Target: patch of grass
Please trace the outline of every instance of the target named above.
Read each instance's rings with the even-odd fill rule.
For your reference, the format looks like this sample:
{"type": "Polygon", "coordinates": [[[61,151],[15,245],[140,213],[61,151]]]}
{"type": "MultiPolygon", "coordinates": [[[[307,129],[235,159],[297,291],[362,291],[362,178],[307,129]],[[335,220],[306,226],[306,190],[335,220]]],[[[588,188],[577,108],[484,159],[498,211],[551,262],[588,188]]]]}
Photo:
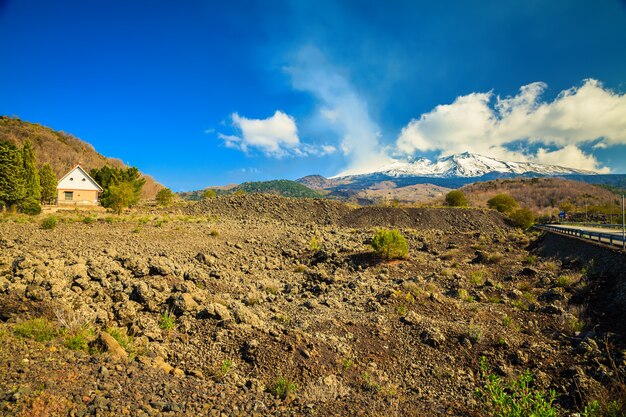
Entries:
{"type": "Polygon", "coordinates": [[[505,315],[502,320],[502,325],[506,327],[512,326],[513,320],[510,316],[506,315],[505,315]]]}
{"type": "Polygon", "coordinates": [[[523,417],[527,416],[540,417],[557,417],[557,411],[554,405],[557,396],[554,390],[544,393],[533,385],[533,376],[529,370],[525,371],[514,380],[510,382],[506,382],[493,373],[488,373],[484,356],[481,360],[481,372],[485,381],[484,386],[476,390],[477,396],[482,399],[488,410],[488,415],[499,417],[523,417]]]}
{"type": "Polygon", "coordinates": [[[352,358],[345,358],[342,362],[342,369],[345,373],[346,372],[353,367],[354,363],[354,362],[352,358]]]}
{"type": "Polygon", "coordinates": [[[367,372],[363,372],[360,377],[361,381],[362,381],[362,385],[365,390],[376,393],[381,389],[380,384],[377,383],[372,376],[372,375],[367,372]]]}
{"type": "Polygon", "coordinates": [[[214,229],[213,229],[209,232],[210,236],[215,237],[219,237],[220,235],[219,231],[218,231],[214,229]]]}
{"type": "Polygon", "coordinates": [[[85,224],[91,224],[95,222],[96,220],[96,218],[91,216],[87,216],[83,218],[82,221],[85,224]]]}
{"type": "Polygon", "coordinates": [[[396,309],[398,315],[402,317],[404,317],[407,313],[408,309],[407,309],[406,305],[398,305],[396,309]]]}
{"type": "Polygon", "coordinates": [[[534,265],[536,263],[537,259],[538,258],[534,255],[529,255],[525,260],[526,263],[530,265],[534,265]]]}
{"type": "Polygon", "coordinates": [[[487,263],[493,264],[497,264],[501,262],[504,258],[504,256],[500,253],[493,253],[487,257],[487,263]]]}
{"type": "Polygon", "coordinates": [[[161,329],[168,330],[169,330],[175,327],[176,318],[175,316],[171,311],[167,310],[161,314],[159,322],[159,326],[161,329]]]}
{"type": "Polygon", "coordinates": [[[48,216],[42,220],[42,228],[48,230],[54,229],[57,225],[58,219],[56,216],[52,215],[48,216]]]}
{"type": "Polygon", "coordinates": [[[161,227],[168,222],[167,221],[166,219],[160,219],[155,222],[155,227],[161,227]]]}
{"type": "Polygon", "coordinates": [[[537,299],[535,295],[532,293],[528,291],[525,291],[523,294],[524,299],[530,304],[535,303],[536,303],[537,299]]]}
{"type": "Polygon", "coordinates": [[[116,220],[115,218],[111,216],[108,216],[104,218],[104,221],[109,224],[111,224],[115,222],[116,220]]]}
{"type": "Polygon", "coordinates": [[[298,273],[302,273],[306,271],[306,266],[301,264],[299,264],[294,267],[294,272],[298,273]]]}
{"type": "Polygon", "coordinates": [[[473,271],[469,273],[469,277],[470,281],[473,285],[482,286],[485,282],[484,271],[480,270],[476,271],[473,271]]]}
{"type": "Polygon", "coordinates": [[[39,342],[44,342],[52,340],[59,335],[59,329],[54,323],[44,318],[37,318],[33,319],[30,319],[14,325],[13,330],[16,335],[20,337],[29,338],[39,342]]]}
{"type": "Polygon", "coordinates": [[[284,399],[290,394],[296,391],[298,387],[296,383],[282,376],[279,376],[276,381],[270,389],[270,390],[277,398],[284,399]]]}
{"type": "Polygon", "coordinates": [[[137,221],[141,224],[146,224],[150,221],[150,217],[146,216],[143,216],[137,219],[137,221]]]}
{"type": "Polygon", "coordinates": [[[495,295],[497,296],[488,296],[487,298],[487,302],[493,304],[498,304],[502,302],[502,300],[499,296],[495,295]]]}
{"type": "Polygon", "coordinates": [[[132,233],[133,233],[137,234],[141,232],[141,228],[140,226],[136,226],[132,231],[132,233]]]}

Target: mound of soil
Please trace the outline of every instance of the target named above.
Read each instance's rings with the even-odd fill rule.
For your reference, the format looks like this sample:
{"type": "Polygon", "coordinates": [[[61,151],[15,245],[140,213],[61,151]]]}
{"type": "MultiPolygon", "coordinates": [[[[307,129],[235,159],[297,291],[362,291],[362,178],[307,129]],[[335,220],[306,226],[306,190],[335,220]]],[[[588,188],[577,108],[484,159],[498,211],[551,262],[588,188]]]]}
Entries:
{"type": "Polygon", "coordinates": [[[223,196],[199,202],[185,209],[185,214],[192,215],[210,214],[233,219],[246,219],[255,218],[272,219],[289,223],[314,223],[322,225],[335,224],[350,211],[349,207],[341,202],[322,199],[297,199],[265,194],[248,194],[244,195],[237,195],[223,196]]]}
{"type": "Polygon", "coordinates": [[[474,209],[421,208],[362,207],[351,211],[341,219],[340,225],[353,228],[368,227],[394,227],[420,229],[436,229],[449,232],[483,231],[492,233],[507,227],[502,214],[493,211],[474,209]]]}

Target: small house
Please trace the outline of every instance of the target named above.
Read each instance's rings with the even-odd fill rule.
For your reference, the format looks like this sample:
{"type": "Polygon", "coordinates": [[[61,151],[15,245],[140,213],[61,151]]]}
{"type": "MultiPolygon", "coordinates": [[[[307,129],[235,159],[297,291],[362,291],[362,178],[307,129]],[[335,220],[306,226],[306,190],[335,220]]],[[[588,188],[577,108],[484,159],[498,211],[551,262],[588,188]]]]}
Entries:
{"type": "Polygon", "coordinates": [[[99,196],[103,190],[101,186],[78,164],[58,182],[57,189],[57,206],[95,206],[99,204],[99,196]]]}

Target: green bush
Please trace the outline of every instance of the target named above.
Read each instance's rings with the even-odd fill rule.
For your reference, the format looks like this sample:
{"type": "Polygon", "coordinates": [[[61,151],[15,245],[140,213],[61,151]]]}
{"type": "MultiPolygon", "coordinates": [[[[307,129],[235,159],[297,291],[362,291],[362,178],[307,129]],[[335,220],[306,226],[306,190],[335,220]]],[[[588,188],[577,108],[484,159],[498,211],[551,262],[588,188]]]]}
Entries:
{"type": "Polygon", "coordinates": [[[91,216],[87,216],[83,218],[82,221],[85,224],[91,224],[95,222],[96,220],[96,218],[91,216]]]}
{"type": "Polygon", "coordinates": [[[175,325],[176,318],[172,313],[170,310],[163,312],[160,318],[159,322],[159,326],[161,329],[168,330],[172,329],[175,325]]]}
{"type": "Polygon", "coordinates": [[[524,417],[528,416],[541,417],[557,417],[557,412],[553,404],[556,399],[556,395],[555,391],[551,390],[546,394],[533,386],[533,375],[527,370],[516,379],[508,383],[504,381],[499,377],[491,373],[486,373],[486,366],[483,360],[481,364],[483,376],[486,380],[485,385],[481,388],[477,389],[477,393],[483,400],[489,410],[488,415],[498,417],[524,417]]]}
{"type": "Polygon", "coordinates": [[[164,188],[160,190],[159,190],[157,194],[156,195],[156,200],[159,205],[165,206],[170,205],[173,201],[175,196],[173,192],[168,188],[164,188]]]}
{"type": "Polygon", "coordinates": [[[535,220],[534,214],[531,210],[524,208],[520,208],[511,213],[509,217],[511,222],[514,226],[526,229],[530,227],[534,224],[535,220]]]}
{"type": "Polygon", "coordinates": [[[507,194],[498,194],[492,198],[487,201],[488,207],[496,210],[503,213],[510,213],[514,211],[518,207],[518,203],[514,198],[507,194]]]}
{"type": "Polygon", "coordinates": [[[42,228],[45,229],[50,230],[55,228],[58,220],[56,216],[51,215],[43,219],[42,224],[42,228]]]}
{"type": "Polygon", "coordinates": [[[20,212],[30,215],[36,215],[40,214],[42,210],[40,202],[37,200],[32,198],[28,198],[19,203],[19,208],[20,212]]]}
{"type": "Polygon", "coordinates": [[[453,190],[448,193],[445,198],[445,204],[452,207],[464,207],[470,205],[465,195],[462,191],[457,190],[453,190]]]}
{"type": "Polygon", "coordinates": [[[408,254],[408,244],[406,240],[399,231],[382,229],[376,233],[372,240],[371,245],[377,255],[384,259],[391,259],[406,258],[408,254]]]}

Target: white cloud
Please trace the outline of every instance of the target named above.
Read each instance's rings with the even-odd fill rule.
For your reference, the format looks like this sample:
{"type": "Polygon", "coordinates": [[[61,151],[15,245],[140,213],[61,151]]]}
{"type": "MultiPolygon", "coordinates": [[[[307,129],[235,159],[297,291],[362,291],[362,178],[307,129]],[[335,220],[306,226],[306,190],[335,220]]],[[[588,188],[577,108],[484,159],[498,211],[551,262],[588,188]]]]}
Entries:
{"type": "Polygon", "coordinates": [[[279,110],[271,117],[264,119],[249,119],[236,113],[231,114],[232,125],[240,132],[240,136],[218,133],[218,137],[223,140],[226,147],[237,149],[249,154],[253,150],[257,150],[269,157],[281,158],[287,156],[324,156],[334,152],[336,148],[326,145],[313,145],[300,142],[295,118],[279,110]]]}
{"type": "MultiPolygon", "coordinates": [[[[322,53],[316,47],[308,46],[300,49],[289,66],[284,69],[291,76],[292,84],[295,89],[311,93],[318,101],[318,120],[341,137],[339,147],[344,155],[348,157],[352,168],[362,168],[374,164],[380,164],[390,160],[381,147],[379,143],[380,130],[376,123],[370,118],[366,102],[348,81],[348,77],[337,68],[328,63],[322,53]]],[[[336,151],[335,147],[328,146],[328,151],[336,151]]]]}
{"type": "Polygon", "coordinates": [[[606,171],[593,155],[584,153],[579,147],[601,139],[594,147],[598,148],[626,143],[626,95],[621,95],[604,88],[600,82],[591,79],[585,81],[582,86],[563,91],[552,102],[541,102],[540,97],[548,86],[539,82],[522,87],[517,96],[502,98],[491,93],[473,93],[459,97],[451,104],[437,106],[430,112],[410,121],[402,130],[396,144],[398,151],[410,155],[419,151],[439,151],[443,154],[469,151],[510,160],[541,162],[573,167],[606,171]],[[507,146],[519,140],[527,141],[528,145],[538,145],[536,151],[510,151],[507,146]]]}

